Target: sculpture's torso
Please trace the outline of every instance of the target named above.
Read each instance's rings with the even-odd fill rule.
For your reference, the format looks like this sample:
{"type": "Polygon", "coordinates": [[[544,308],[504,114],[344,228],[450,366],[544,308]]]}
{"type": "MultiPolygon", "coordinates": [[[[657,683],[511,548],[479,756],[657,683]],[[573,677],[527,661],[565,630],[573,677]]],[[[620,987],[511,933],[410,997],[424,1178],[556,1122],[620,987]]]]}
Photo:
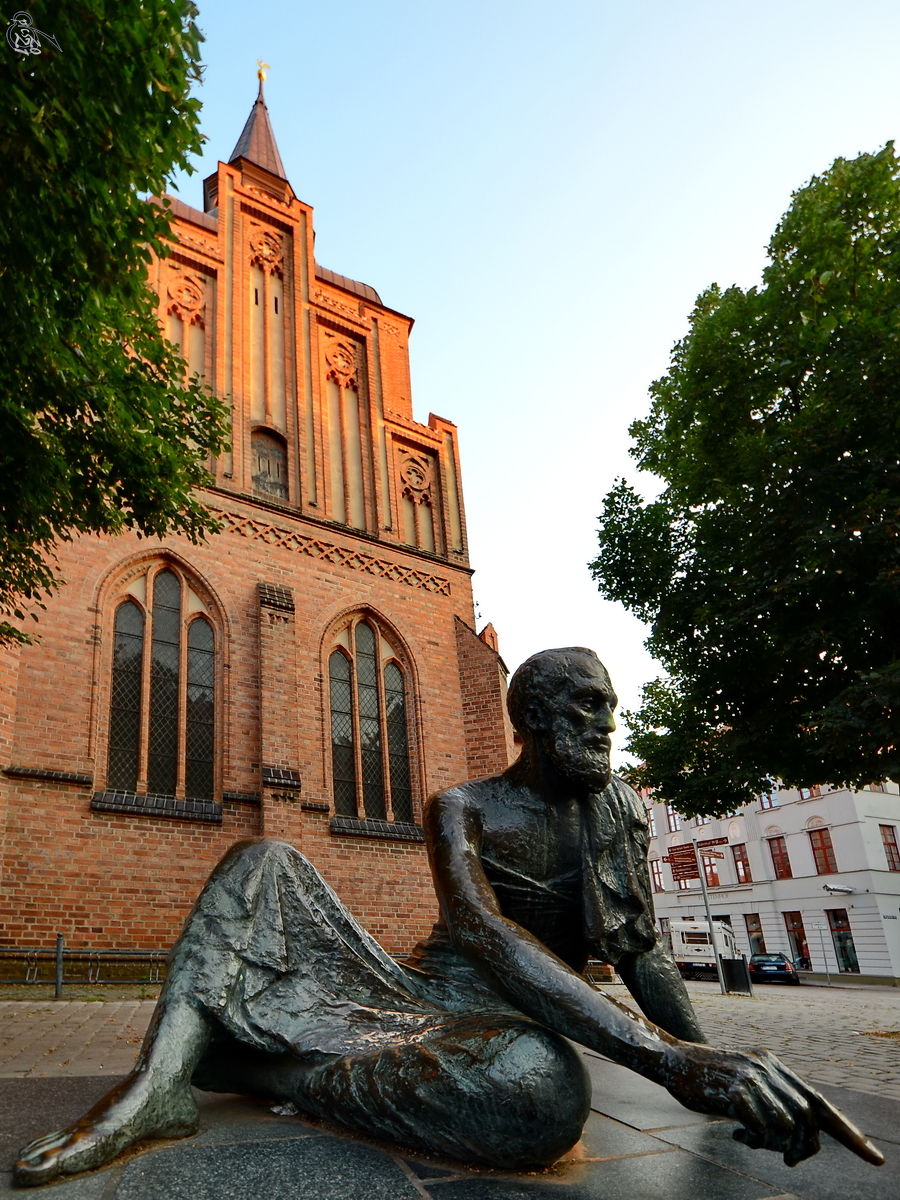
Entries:
{"type": "MultiPolygon", "coordinates": [[[[583,806],[575,797],[551,805],[526,788],[513,788],[503,776],[466,785],[463,789],[476,812],[481,834],[480,851],[484,872],[495,893],[503,915],[529,931],[575,970],[581,971],[589,955],[582,921],[582,866],[583,806]]],[[[446,951],[450,939],[445,923],[440,919],[429,938],[417,949],[413,960],[433,968],[432,951],[446,951]]]]}

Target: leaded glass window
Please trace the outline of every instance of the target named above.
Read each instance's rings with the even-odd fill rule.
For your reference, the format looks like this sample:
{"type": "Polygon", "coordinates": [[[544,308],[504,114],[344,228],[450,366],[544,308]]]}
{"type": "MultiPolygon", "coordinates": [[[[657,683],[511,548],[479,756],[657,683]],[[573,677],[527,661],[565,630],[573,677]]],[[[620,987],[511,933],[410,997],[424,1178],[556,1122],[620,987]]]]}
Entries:
{"type": "Polygon", "coordinates": [[[211,799],[213,795],[214,776],[214,635],[210,624],[204,617],[195,617],[188,628],[188,643],[185,778],[185,793],[188,798],[211,799]]]}
{"type": "Polygon", "coordinates": [[[179,670],[181,619],[181,582],[172,570],[164,570],[154,578],[153,593],[149,745],[148,762],[148,791],[174,796],[177,783],[178,754],[179,670]]]}
{"type": "Polygon", "coordinates": [[[342,649],[334,649],[329,658],[331,709],[332,769],[335,811],[339,815],[384,820],[390,815],[395,822],[412,823],[414,819],[406,685],[400,665],[389,659],[391,649],[374,622],[366,618],[342,635],[342,649]]]}
{"type": "Polygon", "coordinates": [[[405,694],[403,675],[396,663],[390,663],[385,667],[384,676],[385,700],[388,739],[390,788],[395,821],[413,822],[412,797],[405,694]]]}
{"type": "Polygon", "coordinates": [[[335,810],[338,815],[357,817],[355,754],[353,728],[353,714],[350,661],[339,649],[330,655],[329,668],[331,691],[332,763],[335,810]]]}
{"type": "Polygon", "coordinates": [[[144,627],[144,616],[137,604],[127,599],[117,608],[115,621],[109,739],[108,787],[116,790],[135,791],[138,779],[142,694],[144,627]]]}
{"type": "Polygon", "coordinates": [[[363,802],[366,818],[385,819],[384,777],[378,680],[378,668],[375,636],[371,626],[361,621],[356,628],[356,650],[357,688],[362,767],[363,802]]]}
{"type": "Polygon", "coordinates": [[[199,599],[176,569],[167,567],[147,574],[147,608],[143,608],[132,595],[120,603],[115,613],[110,708],[107,782],[108,789],[213,800],[215,783],[215,712],[216,704],[215,633],[209,618],[196,611],[199,599]],[[147,649],[149,670],[144,671],[144,659],[147,649]]]}

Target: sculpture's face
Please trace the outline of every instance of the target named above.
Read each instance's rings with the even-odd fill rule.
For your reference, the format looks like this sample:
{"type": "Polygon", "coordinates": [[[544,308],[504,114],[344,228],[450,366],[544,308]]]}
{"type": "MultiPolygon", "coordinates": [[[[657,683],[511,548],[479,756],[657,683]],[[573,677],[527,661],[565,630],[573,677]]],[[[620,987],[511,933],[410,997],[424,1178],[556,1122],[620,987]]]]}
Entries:
{"type": "Polygon", "coordinates": [[[609,783],[611,776],[610,754],[611,744],[610,735],[616,728],[613,711],[618,701],[606,671],[596,659],[583,655],[563,686],[545,706],[550,726],[541,736],[542,744],[551,763],[563,778],[580,789],[592,792],[602,791],[609,783]]]}

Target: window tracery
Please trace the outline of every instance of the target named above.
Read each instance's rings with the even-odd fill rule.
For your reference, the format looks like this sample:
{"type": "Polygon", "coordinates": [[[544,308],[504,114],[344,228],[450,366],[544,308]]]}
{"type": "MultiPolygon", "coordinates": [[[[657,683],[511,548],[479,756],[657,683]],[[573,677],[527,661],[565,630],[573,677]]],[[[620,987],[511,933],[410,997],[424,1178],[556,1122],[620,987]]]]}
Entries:
{"type": "Polygon", "coordinates": [[[115,610],[110,698],[107,773],[107,790],[212,800],[215,786],[215,710],[216,702],[215,631],[206,607],[183,574],[170,563],[155,564],[144,574],[131,581],[127,593],[120,597],[115,610]]]}
{"type": "Polygon", "coordinates": [[[332,777],[335,811],[338,816],[409,823],[414,821],[409,722],[408,677],[386,635],[371,616],[366,615],[343,629],[336,639],[328,658],[332,753],[332,777]]]}

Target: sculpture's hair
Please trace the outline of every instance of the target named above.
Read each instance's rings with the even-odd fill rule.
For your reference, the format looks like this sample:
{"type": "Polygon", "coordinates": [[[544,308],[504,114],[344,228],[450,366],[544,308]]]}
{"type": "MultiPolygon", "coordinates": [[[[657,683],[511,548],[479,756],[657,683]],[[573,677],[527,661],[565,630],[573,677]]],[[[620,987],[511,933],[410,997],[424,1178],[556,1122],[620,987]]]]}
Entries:
{"type": "Polygon", "coordinates": [[[590,657],[605,673],[605,669],[593,650],[577,646],[545,650],[531,656],[517,668],[510,681],[507,698],[507,708],[514,727],[523,738],[531,729],[527,715],[529,707],[536,703],[545,709],[571,676],[575,658],[590,657]]]}

